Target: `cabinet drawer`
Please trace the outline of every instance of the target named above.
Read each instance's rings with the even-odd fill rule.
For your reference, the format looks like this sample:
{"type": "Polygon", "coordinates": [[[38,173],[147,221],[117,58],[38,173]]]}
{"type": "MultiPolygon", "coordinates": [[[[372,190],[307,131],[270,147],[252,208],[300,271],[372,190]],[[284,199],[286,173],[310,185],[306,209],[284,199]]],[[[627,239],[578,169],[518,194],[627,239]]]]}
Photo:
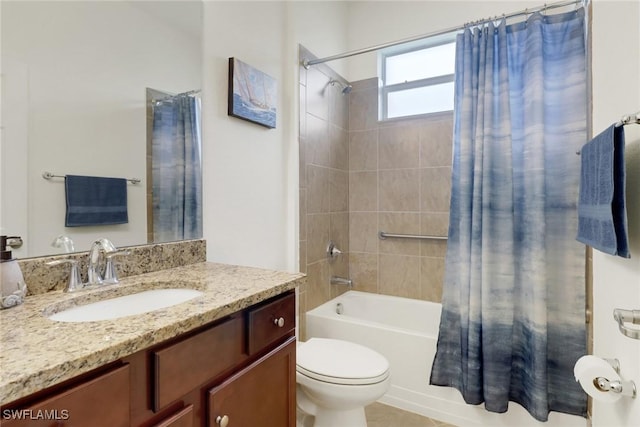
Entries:
{"type": "Polygon", "coordinates": [[[59,392],[40,402],[23,409],[10,410],[15,414],[10,420],[5,419],[6,411],[3,411],[2,426],[10,427],[69,426],[116,427],[129,427],[130,394],[129,379],[129,366],[125,365],[61,392],[59,392]],[[15,419],[19,417],[24,419],[15,419]]]}
{"type": "Polygon", "coordinates": [[[152,355],[154,384],[153,391],[153,410],[157,411],[225,371],[240,362],[244,357],[243,353],[244,329],[242,317],[238,315],[211,328],[162,349],[154,351],[152,355]]]}
{"type": "Polygon", "coordinates": [[[248,312],[248,352],[250,356],[267,346],[286,336],[295,329],[295,294],[291,293],[251,309],[248,312]]]}

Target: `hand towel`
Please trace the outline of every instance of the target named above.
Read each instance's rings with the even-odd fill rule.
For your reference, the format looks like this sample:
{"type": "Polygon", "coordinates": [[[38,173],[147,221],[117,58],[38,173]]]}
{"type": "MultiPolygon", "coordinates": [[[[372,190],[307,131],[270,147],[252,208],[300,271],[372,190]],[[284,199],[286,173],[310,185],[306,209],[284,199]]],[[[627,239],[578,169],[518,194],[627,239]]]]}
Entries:
{"type": "Polygon", "coordinates": [[[624,127],[612,125],[586,144],[581,151],[581,175],[578,208],[578,231],[577,240],[605,253],[626,258],[630,258],[628,243],[627,218],[625,196],[625,165],[624,154],[625,146],[624,127]]]}
{"type": "Polygon", "coordinates": [[[127,180],[122,178],[113,178],[67,175],[65,179],[66,210],[65,227],[123,224],[128,222],[127,199],[127,180]]]}

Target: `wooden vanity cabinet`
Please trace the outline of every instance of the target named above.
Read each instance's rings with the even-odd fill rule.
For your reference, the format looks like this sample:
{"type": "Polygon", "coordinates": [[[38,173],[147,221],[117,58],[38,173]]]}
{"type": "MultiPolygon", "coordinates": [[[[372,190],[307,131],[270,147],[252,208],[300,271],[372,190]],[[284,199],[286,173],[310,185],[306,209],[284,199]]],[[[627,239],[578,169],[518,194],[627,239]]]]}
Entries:
{"type": "Polygon", "coordinates": [[[113,369],[65,389],[50,394],[40,400],[11,409],[2,409],[2,420],[0,424],[4,427],[110,427],[128,427],[130,423],[129,365],[125,365],[113,369]]]}
{"type": "Polygon", "coordinates": [[[3,408],[2,426],[13,427],[199,427],[225,425],[216,421],[218,416],[227,416],[229,427],[295,427],[295,293],[290,291],[163,343],[133,354],[114,364],[115,367],[105,373],[104,369],[37,394],[34,399],[26,398],[5,407],[31,411],[42,410],[57,411],[63,419],[49,420],[31,420],[7,419],[3,408]]]}
{"type": "Polygon", "coordinates": [[[149,350],[151,371],[151,408],[155,414],[177,401],[194,406],[193,427],[205,426],[270,427],[295,427],[295,294],[290,292],[250,307],[225,319],[198,333],[149,350]]]}

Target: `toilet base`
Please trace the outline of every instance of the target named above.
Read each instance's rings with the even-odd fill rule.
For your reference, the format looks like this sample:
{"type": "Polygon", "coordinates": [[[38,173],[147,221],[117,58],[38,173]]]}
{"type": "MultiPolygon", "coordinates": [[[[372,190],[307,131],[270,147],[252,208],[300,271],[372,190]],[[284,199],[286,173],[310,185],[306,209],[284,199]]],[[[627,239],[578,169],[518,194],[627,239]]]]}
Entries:
{"type": "Polygon", "coordinates": [[[311,415],[307,414],[299,408],[297,408],[296,419],[296,427],[313,427],[314,425],[315,417],[311,415]]]}
{"type": "Polygon", "coordinates": [[[360,407],[355,409],[339,411],[322,409],[314,417],[299,411],[297,415],[297,427],[334,427],[338,426],[345,427],[367,427],[366,417],[365,415],[364,408],[360,407]]]}

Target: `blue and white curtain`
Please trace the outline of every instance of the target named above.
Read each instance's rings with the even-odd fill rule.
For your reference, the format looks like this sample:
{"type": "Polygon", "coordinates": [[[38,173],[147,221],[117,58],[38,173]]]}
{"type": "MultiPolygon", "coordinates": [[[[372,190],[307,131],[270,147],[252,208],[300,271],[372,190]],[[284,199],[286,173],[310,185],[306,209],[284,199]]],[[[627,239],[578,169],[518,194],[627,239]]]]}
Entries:
{"type": "Polygon", "coordinates": [[[584,8],[568,13],[545,17],[537,12],[525,22],[512,25],[490,23],[479,28],[467,29],[457,38],[455,96],[454,145],[450,223],[443,295],[443,308],[436,355],[431,372],[431,384],[458,388],[468,404],[484,404],[488,411],[506,412],[509,400],[520,403],[538,420],[546,421],[550,410],[585,416],[587,397],[573,377],[573,367],[577,359],[587,353],[585,318],[585,248],[575,240],[577,225],[576,205],[579,179],[579,157],[575,154],[587,139],[587,88],[584,8]]]}
{"type": "Polygon", "coordinates": [[[202,237],[202,192],[201,167],[200,101],[196,96],[178,95],[155,103],[153,110],[152,152],[153,210],[153,242],[164,242],[202,237]]]}

